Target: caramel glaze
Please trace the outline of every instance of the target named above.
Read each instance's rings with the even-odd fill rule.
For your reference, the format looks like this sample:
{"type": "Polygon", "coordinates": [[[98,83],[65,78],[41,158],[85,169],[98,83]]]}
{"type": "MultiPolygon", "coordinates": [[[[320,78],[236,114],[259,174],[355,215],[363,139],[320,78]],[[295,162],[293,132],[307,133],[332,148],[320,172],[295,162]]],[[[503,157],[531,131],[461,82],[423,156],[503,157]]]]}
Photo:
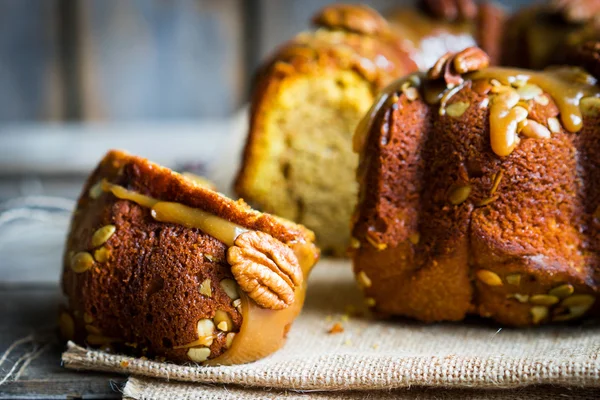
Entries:
{"type": "Polygon", "coordinates": [[[482,79],[496,79],[507,86],[518,80],[538,85],[542,90],[550,95],[559,108],[561,120],[565,129],[572,133],[577,132],[582,128],[582,115],[578,104],[583,97],[591,96],[596,97],[600,96],[600,88],[596,84],[596,79],[578,67],[561,67],[549,69],[541,72],[537,72],[526,70],[491,67],[465,75],[471,80],[482,79]]]}
{"type": "MultiPolygon", "coordinates": [[[[279,349],[284,343],[290,326],[301,310],[305,299],[306,283],[310,271],[316,260],[312,251],[302,242],[291,242],[287,244],[295,253],[304,275],[303,283],[295,291],[295,301],[291,306],[281,310],[273,310],[261,308],[241,290],[240,297],[242,304],[242,313],[243,319],[241,327],[229,349],[218,357],[204,362],[205,365],[226,365],[241,364],[255,361],[268,355],[279,349]]],[[[236,237],[248,229],[206,212],[174,202],[165,202],[128,190],[121,186],[110,183],[105,180],[101,183],[103,191],[109,192],[121,199],[132,201],[140,205],[151,209],[151,214],[157,221],[179,224],[192,228],[197,228],[232,247],[236,237]]]]}
{"type": "MultiPolygon", "coordinates": [[[[559,108],[562,124],[567,131],[574,133],[579,131],[582,127],[582,116],[579,106],[580,100],[585,97],[600,97],[600,89],[596,84],[596,79],[578,67],[560,67],[538,72],[521,69],[514,69],[494,67],[490,67],[464,75],[465,80],[490,80],[495,79],[504,85],[508,86],[517,81],[534,84],[550,95],[559,108]]],[[[390,106],[393,95],[401,92],[403,85],[408,82],[417,87],[421,87],[421,91],[425,100],[429,104],[440,104],[440,115],[444,115],[445,105],[452,96],[460,90],[461,86],[450,88],[440,86],[437,82],[427,81],[421,86],[422,74],[413,74],[392,83],[383,90],[378,99],[360,122],[353,138],[353,151],[361,153],[372,127],[373,122],[381,110],[390,106]]],[[[518,143],[518,138],[515,133],[517,123],[521,113],[512,111],[512,106],[507,108],[505,102],[499,101],[492,105],[490,112],[490,131],[493,150],[500,156],[508,156],[518,143]]]]}

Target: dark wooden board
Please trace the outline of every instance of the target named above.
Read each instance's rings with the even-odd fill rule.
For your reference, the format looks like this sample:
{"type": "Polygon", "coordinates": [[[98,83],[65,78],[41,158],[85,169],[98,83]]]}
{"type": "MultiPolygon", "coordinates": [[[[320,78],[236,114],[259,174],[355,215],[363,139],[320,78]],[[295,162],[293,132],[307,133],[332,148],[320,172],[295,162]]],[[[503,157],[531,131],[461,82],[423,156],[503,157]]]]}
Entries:
{"type": "MultiPolygon", "coordinates": [[[[89,399],[122,398],[119,391],[127,377],[120,375],[71,371],[61,367],[60,355],[64,347],[55,337],[56,322],[61,298],[58,286],[37,284],[29,285],[8,285],[0,283],[0,356],[17,339],[36,333],[40,336],[42,342],[49,342],[49,348],[32,362],[17,381],[10,380],[0,387],[0,399],[74,399],[78,398],[89,399]]],[[[0,368],[0,378],[12,366],[14,361],[21,355],[32,348],[29,344],[18,347],[8,358],[0,368]]]]}

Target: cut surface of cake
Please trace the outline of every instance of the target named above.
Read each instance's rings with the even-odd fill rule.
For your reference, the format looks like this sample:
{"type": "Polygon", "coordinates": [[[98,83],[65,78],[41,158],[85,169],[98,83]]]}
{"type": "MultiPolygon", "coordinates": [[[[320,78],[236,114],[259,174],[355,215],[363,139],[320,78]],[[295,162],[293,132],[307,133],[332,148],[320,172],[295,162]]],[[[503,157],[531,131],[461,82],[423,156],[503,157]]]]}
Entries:
{"type": "Polygon", "coordinates": [[[118,151],[110,151],[87,180],[73,216],[65,250],[62,286],[68,302],[60,314],[60,326],[63,337],[81,344],[142,356],[165,358],[177,362],[201,362],[209,364],[235,364],[253,361],[272,353],[282,346],[288,329],[302,307],[308,273],[318,258],[318,251],[313,244],[314,234],[302,226],[253,210],[242,201],[234,201],[206,187],[201,180],[189,178],[141,158],[118,151]]]}
{"type": "Polygon", "coordinates": [[[600,89],[595,78],[578,67],[553,68],[543,72],[489,67],[487,55],[476,47],[441,57],[428,73],[411,75],[387,87],[357,130],[354,141],[360,160],[357,177],[360,186],[359,201],[353,220],[353,263],[358,282],[364,291],[367,303],[379,314],[405,316],[429,322],[462,319],[471,314],[493,319],[506,325],[525,326],[572,320],[598,313],[598,280],[600,276],[600,177],[600,89]]]}
{"type": "MultiPolygon", "coordinates": [[[[403,28],[399,22],[387,21],[375,11],[365,6],[340,4],[327,7],[315,16],[316,31],[302,33],[279,49],[260,71],[251,101],[250,128],[242,165],[236,184],[237,193],[252,204],[264,210],[301,223],[315,231],[318,243],[324,252],[345,256],[349,242],[349,221],[356,199],[357,187],[353,178],[358,160],[351,148],[351,138],[357,124],[371,105],[380,89],[392,80],[417,69],[417,62],[423,63],[419,55],[428,48],[420,48],[418,39],[422,37],[436,43],[437,51],[445,52],[452,38],[471,35],[471,25],[464,22],[433,24],[432,18],[427,19],[430,29],[403,28]],[[434,41],[444,35],[446,40],[434,41]]],[[[405,21],[407,13],[396,19],[405,21]]]]}

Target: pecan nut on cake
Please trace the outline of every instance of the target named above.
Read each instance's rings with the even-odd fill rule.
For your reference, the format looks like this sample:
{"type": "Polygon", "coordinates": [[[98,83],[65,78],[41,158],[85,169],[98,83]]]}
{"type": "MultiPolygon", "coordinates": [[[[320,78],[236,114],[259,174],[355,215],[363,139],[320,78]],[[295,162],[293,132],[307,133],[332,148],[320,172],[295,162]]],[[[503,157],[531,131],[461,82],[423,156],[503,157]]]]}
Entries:
{"type": "Polygon", "coordinates": [[[308,273],[318,258],[318,250],[313,244],[313,233],[303,227],[273,216],[254,211],[241,200],[234,201],[191,179],[141,158],[118,151],[110,151],[87,180],[78,202],[66,243],[62,283],[67,302],[60,315],[60,326],[63,336],[78,343],[141,356],[156,357],[178,362],[202,362],[206,364],[237,364],[253,361],[276,351],[284,342],[288,329],[303,305],[308,273]]]}
{"type": "Polygon", "coordinates": [[[360,189],[358,204],[353,220],[353,263],[357,279],[372,310],[383,316],[396,315],[427,321],[461,320],[470,314],[493,319],[505,325],[526,326],[574,320],[599,313],[598,288],[600,272],[600,89],[595,78],[579,67],[558,67],[539,72],[521,69],[489,67],[487,55],[479,48],[469,48],[461,52],[444,55],[427,73],[410,75],[388,86],[357,129],[354,139],[355,149],[361,157],[357,177],[360,189]]]}
{"type": "MultiPolygon", "coordinates": [[[[413,9],[391,13],[388,21],[368,6],[339,4],[326,7],[314,17],[315,31],[301,33],[278,49],[259,71],[251,100],[250,125],[242,166],[236,182],[236,192],[252,204],[264,210],[301,223],[315,231],[318,243],[324,252],[345,256],[349,241],[348,221],[355,204],[357,186],[353,179],[358,159],[351,149],[351,138],[358,122],[371,105],[378,91],[394,79],[426,65],[435,53],[435,58],[445,53],[452,44],[459,50],[473,43],[474,23],[470,14],[451,22],[434,18],[431,14],[413,9]]],[[[493,32],[491,18],[497,14],[483,7],[482,20],[488,21],[487,32],[493,32]]]]}

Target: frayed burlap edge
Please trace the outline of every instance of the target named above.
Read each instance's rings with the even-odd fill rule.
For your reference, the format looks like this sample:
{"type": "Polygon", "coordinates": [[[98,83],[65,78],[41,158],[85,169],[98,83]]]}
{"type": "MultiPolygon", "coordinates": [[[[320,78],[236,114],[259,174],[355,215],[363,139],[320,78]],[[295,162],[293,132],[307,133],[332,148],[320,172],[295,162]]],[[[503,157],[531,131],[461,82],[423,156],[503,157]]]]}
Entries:
{"type": "Polygon", "coordinates": [[[209,367],[179,365],[110,354],[101,351],[87,350],[69,341],[67,350],[62,357],[64,367],[73,369],[104,371],[190,382],[224,384],[236,384],[246,386],[301,390],[366,390],[389,389],[416,386],[463,388],[514,388],[532,385],[550,384],[563,386],[600,387],[600,361],[592,355],[588,361],[581,362],[567,361],[514,359],[502,357],[473,358],[443,357],[407,357],[403,359],[383,356],[373,357],[367,360],[360,356],[346,355],[338,357],[316,357],[313,368],[302,366],[299,372],[290,367],[269,369],[257,368],[262,373],[251,373],[247,366],[209,367]]]}

